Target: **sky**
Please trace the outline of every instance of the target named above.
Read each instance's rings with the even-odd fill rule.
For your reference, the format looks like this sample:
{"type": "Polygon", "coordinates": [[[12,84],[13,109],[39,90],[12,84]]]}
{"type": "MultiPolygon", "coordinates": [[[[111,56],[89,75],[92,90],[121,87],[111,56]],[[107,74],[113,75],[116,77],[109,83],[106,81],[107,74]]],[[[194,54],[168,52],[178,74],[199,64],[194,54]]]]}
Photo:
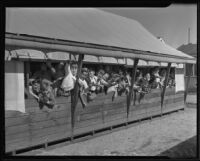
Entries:
{"type": "Polygon", "coordinates": [[[100,8],[98,9],[116,14],[122,16],[136,20],[140,23],[150,32],[155,36],[158,37],[162,37],[166,43],[170,45],[175,48],[177,48],[182,45],[184,44],[188,44],[188,28],[190,28],[190,43],[197,43],[197,5],[187,4],[173,4],[168,7],[164,8],[100,8]]]}

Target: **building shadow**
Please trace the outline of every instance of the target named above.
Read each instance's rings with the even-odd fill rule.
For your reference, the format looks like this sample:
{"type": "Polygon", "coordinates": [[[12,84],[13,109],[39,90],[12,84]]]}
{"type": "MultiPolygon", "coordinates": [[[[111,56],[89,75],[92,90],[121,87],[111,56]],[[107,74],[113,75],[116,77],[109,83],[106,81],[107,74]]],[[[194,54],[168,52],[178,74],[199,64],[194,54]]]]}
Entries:
{"type": "Polygon", "coordinates": [[[175,146],[159,154],[158,156],[166,156],[170,158],[196,158],[197,156],[197,138],[198,137],[194,136],[190,138],[183,142],[182,142],[175,146]]]}

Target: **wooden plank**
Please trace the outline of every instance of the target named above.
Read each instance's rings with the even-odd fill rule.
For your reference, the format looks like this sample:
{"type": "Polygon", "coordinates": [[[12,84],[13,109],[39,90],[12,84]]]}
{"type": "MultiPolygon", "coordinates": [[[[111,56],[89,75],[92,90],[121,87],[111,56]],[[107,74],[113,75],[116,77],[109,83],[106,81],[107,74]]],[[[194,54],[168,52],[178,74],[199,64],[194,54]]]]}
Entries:
{"type": "Polygon", "coordinates": [[[137,110],[136,109],[149,107],[160,106],[160,102],[162,102],[160,100],[155,102],[150,103],[146,102],[148,103],[142,103],[138,105],[132,107],[135,107],[131,109],[133,110],[137,110]]]}
{"type": "MultiPolygon", "coordinates": [[[[25,107],[28,108],[35,107],[39,106],[38,102],[35,100],[37,99],[31,98],[27,99],[25,99],[25,107]]],[[[71,97],[56,97],[56,103],[59,104],[64,104],[68,103],[71,104],[71,97]]]]}
{"type": "Polygon", "coordinates": [[[100,105],[98,104],[92,107],[93,106],[87,107],[85,107],[85,109],[77,111],[76,110],[76,114],[89,113],[97,112],[101,111],[102,106],[107,109],[111,109],[117,107],[119,106],[117,105],[122,105],[122,106],[126,103],[122,100],[119,102],[115,102],[107,104],[102,104],[100,105]]]}
{"type": "Polygon", "coordinates": [[[47,128],[39,129],[32,131],[31,136],[32,139],[37,138],[44,136],[51,135],[49,134],[57,133],[65,131],[70,131],[71,129],[71,125],[69,124],[61,124],[63,125],[49,127],[47,128]]]}
{"type": "Polygon", "coordinates": [[[75,129],[78,129],[83,127],[87,127],[91,126],[95,124],[102,123],[103,121],[102,122],[102,117],[97,117],[96,119],[92,119],[78,122],[75,123],[75,129]]]}
{"type": "Polygon", "coordinates": [[[120,117],[113,120],[110,120],[104,123],[105,128],[106,127],[113,126],[125,123],[127,122],[127,118],[125,114],[123,117],[120,117]]]}
{"type": "MultiPolygon", "coordinates": [[[[44,109],[40,109],[39,106],[34,106],[36,107],[31,107],[26,109],[26,111],[29,115],[32,114],[41,113],[45,110],[44,109]]],[[[58,104],[59,106],[59,108],[55,109],[54,108],[52,112],[57,111],[61,111],[65,110],[66,111],[70,111],[71,110],[70,103],[66,103],[68,104],[58,104]]]]}
{"type": "Polygon", "coordinates": [[[147,114],[146,116],[148,117],[152,117],[156,115],[160,115],[161,113],[161,107],[159,107],[155,110],[151,110],[147,111],[146,115],[147,114]]]}
{"type": "Polygon", "coordinates": [[[180,104],[179,102],[175,104],[174,103],[172,104],[170,105],[172,106],[168,105],[168,106],[163,108],[163,111],[164,113],[174,111],[179,109],[183,109],[184,108],[184,104],[180,104]]]}
{"type": "Polygon", "coordinates": [[[103,123],[96,123],[98,124],[94,124],[91,126],[84,127],[80,128],[82,127],[78,128],[75,128],[74,131],[74,135],[78,135],[86,133],[91,132],[95,130],[99,130],[100,128],[104,128],[105,127],[103,123]]]}
{"type": "Polygon", "coordinates": [[[104,120],[104,123],[109,122],[115,120],[121,119],[122,118],[126,118],[126,111],[123,112],[114,114],[115,115],[106,116],[104,120]]]}
{"type": "Polygon", "coordinates": [[[77,115],[75,117],[76,122],[81,122],[87,120],[95,119],[99,117],[102,117],[102,113],[99,111],[100,112],[90,113],[89,113],[77,115]]]}
{"type": "Polygon", "coordinates": [[[18,133],[14,135],[6,135],[5,138],[5,143],[6,145],[11,143],[16,142],[24,141],[24,139],[31,139],[30,136],[30,132],[26,131],[28,132],[18,133]]]}
{"type": "Polygon", "coordinates": [[[117,114],[121,114],[127,111],[126,110],[123,106],[123,108],[118,108],[116,111],[115,109],[111,110],[105,110],[103,111],[104,117],[105,118],[106,117],[110,117],[117,114]]]}
{"type": "Polygon", "coordinates": [[[88,132],[92,132],[94,130],[99,130],[103,128],[107,128],[111,126],[123,123],[125,123],[127,119],[126,117],[126,113],[125,112],[124,118],[117,119],[113,121],[103,123],[99,124],[100,123],[96,124],[95,124],[91,126],[81,128],[77,129],[75,129],[74,134],[82,134],[88,132]]]}
{"type": "Polygon", "coordinates": [[[28,139],[22,140],[24,141],[19,140],[15,142],[11,142],[7,144],[6,145],[6,152],[12,151],[12,150],[16,149],[18,150],[24,148],[28,148],[28,147],[37,145],[42,144],[46,142],[48,142],[60,140],[65,138],[70,137],[71,133],[71,132],[65,130],[65,131],[55,133],[48,135],[43,136],[39,138],[37,138],[30,140],[32,139],[28,139]]]}
{"type": "Polygon", "coordinates": [[[6,118],[5,121],[5,127],[14,126],[18,125],[25,124],[28,122],[29,122],[29,116],[22,116],[20,117],[19,117],[15,118],[17,117],[11,118],[6,118]]]}
{"type": "Polygon", "coordinates": [[[8,140],[8,142],[12,140],[16,140],[20,138],[26,138],[30,136],[30,132],[28,131],[20,133],[19,133],[7,135],[5,135],[5,141],[7,142],[8,140]]]}
{"type": "Polygon", "coordinates": [[[147,113],[145,112],[146,113],[141,113],[136,115],[136,114],[133,113],[129,119],[127,120],[130,121],[138,121],[142,119],[147,118],[147,113]]]}
{"type": "Polygon", "coordinates": [[[174,99],[174,103],[179,102],[185,103],[184,102],[184,98],[183,97],[179,97],[174,99]]]}
{"type": "Polygon", "coordinates": [[[5,125],[6,129],[8,127],[18,126],[28,124],[32,124],[37,123],[39,124],[43,122],[50,122],[48,121],[52,122],[59,123],[60,119],[65,121],[68,122],[69,122],[71,117],[68,114],[68,116],[64,114],[60,113],[61,114],[54,116],[56,117],[51,118],[53,117],[49,118],[47,117],[42,120],[37,120],[33,118],[14,118],[6,119],[6,127],[5,125]]]}
{"type": "Polygon", "coordinates": [[[29,131],[30,132],[32,132],[40,129],[52,127],[56,127],[64,124],[66,125],[70,124],[70,120],[66,120],[65,118],[62,118],[57,120],[51,121],[40,122],[34,123],[24,124],[17,126],[11,126],[6,128],[5,131],[6,136],[12,135],[16,135],[17,133],[21,133],[29,131]]]}
{"type": "Polygon", "coordinates": [[[161,106],[156,106],[152,107],[149,108],[148,106],[146,109],[147,113],[150,112],[157,111],[161,110],[161,106]]]}
{"type": "Polygon", "coordinates": [[[6,127],[5,130],[5,135],[16,134],[17,133],[24,132],[29,130],[29,125],[27,124],[21,124],[23,125],[16,126],[6,127]]]}
{"type": "Polygon", "coordinates": [[[33,112],[25,115],[13,115],[13,117],[6,117],[5,119],[6,125],[6,127],[8,123],[9,125],[12,124],[13,121],[13,124],[17,124],[17,121],[20,120],[20,119],[26,121],[24,120],[29,121],[30,118],[37,116],[39,117],[40,116],[44,117],[44,115],[48,115],[46,116],[51,115],[49,116],[55,115],[59,115],[60,113],[64,114],[62,113],[66,113],[66,115],[69,115],[69,111],[64,109],[63,111],[62,109],[60,110],[61,109],[57,110],[57,109],[49,112],[42,110],[40,112],[36,113],[33,112]]]}
{"type": "MultiPolygon", "coordinates": [[[[29,115],[34,115],[44,113],[46,112],[47,114],[46,108],[42,109],[40,109],[40,108],[36,106],[31,108],[26,109],[26,113],[23,113],[25,114],[15,111],[5,111],[5,116],[6,120],[8,118],[10,118],[25,117],[29,115]]],[[[66,108],[67,105],[65,104],[60,104],[60,108],[58,109],[54,109],[50,112],[53,113],[58,112],[60,111],[62,112],[67,111],[65,112],[70,111],[70,108],[66,108]]]]}
{"type": "Polygon", "coordinates": [[[63,130],[64,131],[54,133],[44,136],[38,138],[34,138],[31,143],[31,145],[35,145],[47,142],[50,142],[59,140],[64,139],[71,136],[71,131],[63,130]]]}
{"type": "Polygon", "coordinates": [[[24,148],[29,147],[30,143],[28,138],[27,140],[26,137],[24,140],[14,144],[12,144],[14,143],[6,144],[5,149],[6,152],[10,152],[16,150],[18,150],[24,148]]]}
{"type": "Polygon", "coordinates": [[[27,113],[26,115],[18,111],[12,111],[8,110],[6,111],[5,112],[5,118],[19,117],[27,116],[27,113]]]}
{"type": "Polygon", "coordinates": [[[71,114],[69,113],[65,113],[65,111],[61,111],[57,112],[49,113],[44,113],[33,115],[30,116],[31,123],[32,122],[36,122],[48,120],[54,120],[60,118],[65,117],[66,119],[71,118],[71,114]]]}
{"type": "Polygon", "coordinates": [[[6,138],[6,143],[9,143],[18,142],[24,138],[29,138],[31,140],[35,140],[33,139],[37,138],[50,135],[53,133],[57,133],[66,132],[66,131],[71,132],[70,129],[71,131],[71,124],[61,124],[63,125],[49,127],[47,128],[33,130],[29,130],[28,133],[26,131],[24,134],[20,135],[7,135],[6,138]]]}

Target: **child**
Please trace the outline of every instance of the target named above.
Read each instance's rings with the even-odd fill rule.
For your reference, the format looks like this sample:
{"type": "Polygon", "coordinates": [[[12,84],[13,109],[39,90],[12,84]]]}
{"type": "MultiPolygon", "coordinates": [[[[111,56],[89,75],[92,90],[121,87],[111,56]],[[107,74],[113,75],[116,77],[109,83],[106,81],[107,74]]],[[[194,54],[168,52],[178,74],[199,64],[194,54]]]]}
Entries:
{"type": "Polygon", "coordinates": [[[165,80],[166,74],[166,70],[164,69],[162,70],[160,76],[161,74],[160,81],[160,87],[163,88],[165,80]]]}
{"type": "Polygon", "coordinates": [[[150,74],[148,73],[147,73],[143,76],[145,77],[141,79],[139,83],[141,88],[141,91],[139,91],[140,95],[139,102],[139,104],[142,98],[143,98],[145,94],[149,93],[151,89],[149,85],[150,78],[150,74]]]}
{"type": "Polygon", "coordinates": [[[97,83],[97,79],[98,79],[95,75],[95,71],[92,69],[91,68],[89,72],[88,83],[89,86],[88,99],[87,98],[88,102],[93,100],[96,96],[97,83]]]}
{"type": "Polygon", "coordinates": [[[40,108],[42,109],[45,104],[48,108],[52,109],[57,107],[57,108],[60,106],[56,105],[55,106],[56,102],[55,99],[51,85],[52,83],[49,81],[45,79],[44,78],[41,82],[39,96],[38,94],[39,98],[39,102],[38,100],[40,108]]]}
{"type": "Polygon", "coordinates": [[[145,93],[149,93],[150,92],[149,83],[150,79],[150,75],[151,74],[147,73],[143,76],[145,77],[141,79],[139,83],[142,91],[140,92],[145,93]]]}
{"type": "Polygon", "coordinates": [[[159,86],[160,82],[160,78],[161,78],[159,74],[159,68],[157,67],[155,68],[154,69],[152,73],[152,77],[150,81],[151,87],[151,88],[156,89],[154,88],[159,88],[160,84],[159,86]]]}
{"type": "Polygon", "coordinates": [[[175,86],[175,75],[174,70],[171,70],[170,72],[168,84],[170,88],[171,87],[175,86]]]}
{"type": "Polygon", "coordinates": [[[49,108],[49,109],[58,108],[60,107],[57,105],[55,105],[56,103],[55,99],[51,85],[52,84],[49,80],[45,79],[41,79],[39,80],[30,80],[31,82],[31,86],[29,86],[29,90],[31,95],[35,98],[36,98],[39,103],[40,110],[41,109],[45,106],[49,108]]]}
{"type": "MultiPolygon", "coordinates": [[[[62,82],[61,86],[61,90],[62,89],[64,93],[69,93],[74,89],[76,81],[77,72],[78,66],[76,62],[72,62],[70,66],[68,63],[66,63],[65,68],[65,77],[62,82]]],[[[83,108],[87,105],[86,104],[84,101],[82,96],[83,96],[81,92],[84,90],[82,89],[87,89],[88,87],[87,83],[83,77],[80,77],[78,81],[79,87],[80,87],[79,92],[79,97],[81,100],[81,101],[83,108]]]]}
{"type": "Polygon", "coordinates": [[[97,90],[97,94],[102,92],[104,88],[104,86],[107,86],[108,84],[103,78],[103,76],[105,73],[103,69],[100,69],[97,74],[97,87],[96,92],[97,90]]]}
{"type": "Polygon", "coordinates": [[[39,99],[38,94],[39,96],[40,88],[40,83],[38,79],[37,80],[31,79],[29,81],[29,93],[38,101],[39,99]]]}

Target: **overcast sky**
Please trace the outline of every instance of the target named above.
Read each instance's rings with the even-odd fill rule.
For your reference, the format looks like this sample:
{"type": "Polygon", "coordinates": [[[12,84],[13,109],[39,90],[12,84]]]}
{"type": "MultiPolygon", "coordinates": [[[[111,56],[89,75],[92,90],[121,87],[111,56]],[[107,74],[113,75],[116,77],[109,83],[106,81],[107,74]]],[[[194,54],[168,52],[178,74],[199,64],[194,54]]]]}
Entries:
{"type": "Polygon", "coordinates": [[[146,29],[150,31],[153,35],[162,37],[165,41],[167,43],[175,48],[176,48],[183,44],[187,44],[188,42],[188,28],[190,28],[190,42],[192,43],[196,43],[197,41],[197,5],[193,5],[189,4],[191,5],[170,5],[169,7],[165,8],[101,8],[102,10],[116,14],[126,17],[134,19],[141,23],[146,29]]]}

